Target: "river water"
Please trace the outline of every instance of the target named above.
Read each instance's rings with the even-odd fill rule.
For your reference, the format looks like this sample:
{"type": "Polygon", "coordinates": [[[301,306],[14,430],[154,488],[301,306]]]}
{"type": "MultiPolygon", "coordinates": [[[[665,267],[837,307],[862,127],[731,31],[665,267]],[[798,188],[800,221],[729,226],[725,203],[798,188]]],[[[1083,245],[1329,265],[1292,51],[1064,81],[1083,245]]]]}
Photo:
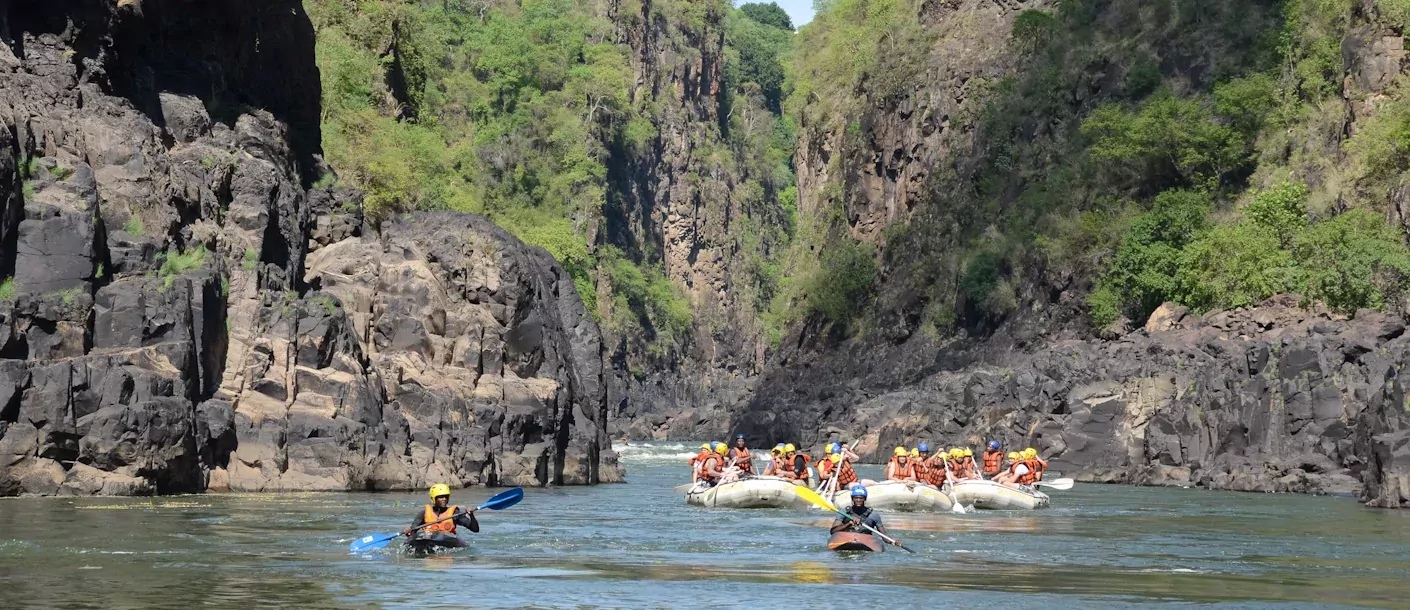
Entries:
{"type": "MultiPolygon", "coordinates": [[[[789,510],[710,510],[690,507],[670,489],[687,477],[687,445],[662,443],[625,449],[629,483],[588,488],[526,489],[524,502],[505,511],[481,513],[482,533],[469,536],[473,549],[419,559],[388,550],[357,557],[346,552],[348,543],[363,533],[399,531],[425,502],[424,494],[243,494],[142,498],[29,498],[0,500],[0,608],[257,607],[276,605],[310,607],[620,607],[893,608],[1067,604],[1079,607],[1204,604],[1244,607],[1408,606],[1410,597],[1410,512],[1371,510],[1347,499],[1078,484],[1071,492],[1052,491],[1053,508],[1033,512],[954,515],[887,514],[887,527],[918,555],[893,550],[882,554],[837,554],[825,550],[827,518],[820,512],[789,510]]],[[[496,490],[475,489],[456,492],[456,504],[475,504],[496,490]]]]}

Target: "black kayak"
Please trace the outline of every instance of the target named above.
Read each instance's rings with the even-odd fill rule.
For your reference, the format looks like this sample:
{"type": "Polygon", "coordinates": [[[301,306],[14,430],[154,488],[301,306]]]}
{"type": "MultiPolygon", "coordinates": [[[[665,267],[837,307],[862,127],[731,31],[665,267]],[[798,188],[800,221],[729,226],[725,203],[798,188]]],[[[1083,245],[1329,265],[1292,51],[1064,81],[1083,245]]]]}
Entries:
{"type": "Polygon", "coordinates": [[[405,547],[409,552],[418,555],[430,555],[467,547],[470,546],[455,535],[439,533],[416,537],[406,542],[405,547]]]}

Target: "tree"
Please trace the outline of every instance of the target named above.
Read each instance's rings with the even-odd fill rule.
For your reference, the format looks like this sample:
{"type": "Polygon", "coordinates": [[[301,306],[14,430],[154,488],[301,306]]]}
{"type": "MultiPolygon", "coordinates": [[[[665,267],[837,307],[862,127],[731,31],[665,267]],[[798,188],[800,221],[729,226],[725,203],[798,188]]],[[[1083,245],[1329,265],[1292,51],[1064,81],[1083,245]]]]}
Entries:
{"type": "Polygon", "coordinates": [[[747,3],[740,6],[739,10],[748,18],[758,23],[793,32],[794,28],[789,15],[774,2],[766,3],[747,3]]]}

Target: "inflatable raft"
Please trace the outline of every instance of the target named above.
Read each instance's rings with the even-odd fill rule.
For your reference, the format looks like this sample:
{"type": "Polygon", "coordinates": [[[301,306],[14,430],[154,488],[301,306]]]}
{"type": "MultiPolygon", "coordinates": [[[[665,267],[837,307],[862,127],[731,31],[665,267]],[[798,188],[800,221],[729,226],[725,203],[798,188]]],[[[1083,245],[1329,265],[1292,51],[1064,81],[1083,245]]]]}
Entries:
{"type": "Polygon", "coordinates": [[[780,478],[770,477],[757,477],[711,487],[697,486],[686,493],[686,500],[688,504],[710,508],[775,508],[806,507],[811,505],[795,493],[796,486],[791,482],[780,478]]]}
{"type": "Polygon", "coordinates": [[[971,505],[979,509],[1004,510],[1029,510],[1048,507],[1050,503],[1049,497],[1044,493],[1034,490],[1016,489],[988,480],[964,480],[953,485],[953,491],[958,501],[963,505],[971,505]]]}
{"type": "MultiPolygon", "coordinates": [[[[950,512],[953,504],[949,496],[945,493],[929,485],[917,484],[909,488],[906,483],[897,481],[883,481],[866,486],[868,493],[867,506],[877,509],[886,510],[925,512],[950,512]]],[[[835,506],[845,507],[851,505],[850,490],[844,489],[835,493],[830,499],[835,506]]]]}

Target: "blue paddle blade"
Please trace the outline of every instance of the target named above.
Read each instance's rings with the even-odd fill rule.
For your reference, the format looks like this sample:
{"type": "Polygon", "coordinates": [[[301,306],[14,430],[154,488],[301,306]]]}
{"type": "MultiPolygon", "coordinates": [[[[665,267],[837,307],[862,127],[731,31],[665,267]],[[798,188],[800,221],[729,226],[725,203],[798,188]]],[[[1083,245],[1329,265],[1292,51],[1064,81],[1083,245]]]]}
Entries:
{"type": "Polygon", "coordinates": [[[400,534],[371,534],[354,541],[349,545],[349,552],[356,553],[376,550],[386,546],[400,534]]]}
{"type": "Polygon", "coordinates": [[[476,508],[476,510],[482,510],[487,508],[493,510],[501,510],[512,506],[518,503],[523,497],[524,493],[522,487],[517,487],[497,494],[487,501],[476,508]]]}

